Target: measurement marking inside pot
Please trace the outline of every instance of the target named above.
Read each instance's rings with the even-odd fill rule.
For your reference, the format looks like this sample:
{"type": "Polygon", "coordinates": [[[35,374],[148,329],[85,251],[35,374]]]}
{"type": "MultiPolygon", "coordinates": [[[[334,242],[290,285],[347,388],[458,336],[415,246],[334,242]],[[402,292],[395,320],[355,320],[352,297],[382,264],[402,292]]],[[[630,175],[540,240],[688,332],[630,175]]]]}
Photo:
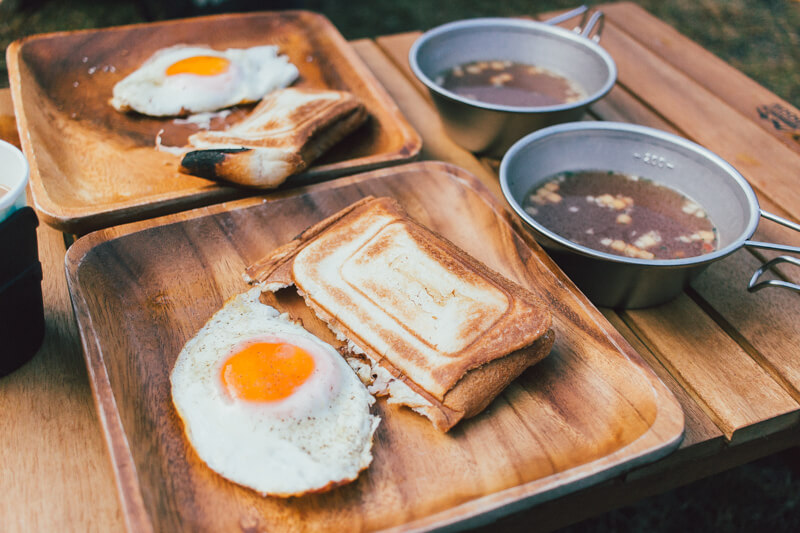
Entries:
{"type": "Polygon", "coordinates": [[[666,160],[663,156],[659,156],[655,154],[648,152],[641,154],[637,152],[633,152],[633,157],[642,161],[643,163],[660,168],[675,169],[674,164],[666,160]]]}

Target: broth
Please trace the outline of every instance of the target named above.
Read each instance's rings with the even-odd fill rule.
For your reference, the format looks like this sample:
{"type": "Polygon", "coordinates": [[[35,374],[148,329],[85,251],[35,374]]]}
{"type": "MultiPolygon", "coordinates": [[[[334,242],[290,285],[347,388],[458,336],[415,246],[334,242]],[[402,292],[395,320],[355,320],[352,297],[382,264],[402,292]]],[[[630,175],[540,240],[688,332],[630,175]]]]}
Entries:
{"type": "Polygon", "coordinates": [[[0,185],[0,199],[8,193],[10,192],[10,189],[3,185],[0,185]]]}
{"type": "Polygon", "coordinates": [[[522,107],[542,106],[563,104],[580,100],[586,97],[585,91],[572,81],[550,70],[541,67],[508,61],[478,61],[458,65],[446,71],[436,78],[436,83],[446,89],[464,97],[487,103],[522,107]]]}
{"type": "Polygon", "coordinates": [[[524,199],[523,206],[526,212],[544,227],[573,242],[600,251],[617,255],[646,259],[674,259],[698,256],[715,251],[717,244],[717,231],[703,209],[691,199],[675,190],[642,177],[609,171],[588,170],[560,173],[534,186],[524,199]]]}

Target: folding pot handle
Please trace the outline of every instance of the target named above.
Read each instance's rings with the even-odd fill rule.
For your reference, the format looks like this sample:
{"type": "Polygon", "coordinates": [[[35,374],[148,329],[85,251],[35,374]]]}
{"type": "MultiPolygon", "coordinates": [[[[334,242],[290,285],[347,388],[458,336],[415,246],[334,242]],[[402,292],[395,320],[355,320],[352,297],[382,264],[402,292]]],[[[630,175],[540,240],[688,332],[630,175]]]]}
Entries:
{"type": "MultiPolygon", "coordinates": [[[[758,282],[758,278],[774,266],[781,263],[788,263],[800,267],[800,259],[794,257],[781,255],[763,264],[760,268],[755,271],[748,284],[748,292],[754,292],[769,287],[779,287],[788,289],[796,292],[800,292],[800,285],[782,280],[774,279],[758,282]]],[[[785,245],[748,240],[744,242],[744,246],[763,249],[800,254],[800,247],[796,247],[785,245]]],[[[761,210],[760,214],[762,217],[794,230],[800,232],[800,225],[771,213],[761,210]]]]}
{"type": "Polygon", "coordinates": [[[748,292],[754,292],[769,287],[782,287],[796,292],[800,292],[800,285],[777,279],[773,279],[757,282],[758,278],[766,272],[770,268],[780,263],[789,263],[800,267],[800,259],[789,256],[779,256],[763,264],[758,270],[757,268],[748,284],[748,292]]]}
{"type": "Polygon", "coordinates": [[[578,7],[566,12],[543,21],[544,24],[552,25],[556,25],[571,19],[580,15],[585,15],[589,9],[587,5],[582,5],[578,7]]]}
{"type": "Polygon", "coordinates": [[[604,13],[598,9],[590,13],[588,6],[582,5],[576,8],[546,20],[544,23],[550,25],[556,25],[581,15],[580,23],[575,27],[573,31],[595,42],[599,42],[604,24],[604,13]]]}
{"type": "Polygon", "coordinates": [[[604,23],[605,17],[602,11],[597,10],[593,12],[590,17],[588,12],[584,13],[580,25],[573,30],[577,32],[582,36],[587,38],[595,42],[599,42],[602,31],[604,27],[604,23]]]}

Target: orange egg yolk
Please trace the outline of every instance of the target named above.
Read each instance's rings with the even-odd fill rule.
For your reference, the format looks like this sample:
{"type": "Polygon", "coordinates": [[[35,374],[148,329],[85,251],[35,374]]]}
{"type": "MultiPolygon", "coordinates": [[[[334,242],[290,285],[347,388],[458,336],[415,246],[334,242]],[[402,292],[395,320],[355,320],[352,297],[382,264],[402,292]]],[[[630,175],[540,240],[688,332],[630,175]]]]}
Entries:
{"type": "Polygon", "coordinates": [[[221,370],[221,379],[228,391],[233,397],[254,402],[269,402],[281,400],[288,397],[309,378],[315,367],[314,358],[306,351],[292,344],[284,343],[256,342],[247,346],[227,359],[221,370]]]}
{"type": "Polygon", "coordinates": [[[193,56],[181,60],[174,63],[167,68],[166,73],[169,76],[180,74],[191,74],[201,76],[213,76],[221,74],[228,70],[230,63],[226,58],[214,56],[193,56]]]}

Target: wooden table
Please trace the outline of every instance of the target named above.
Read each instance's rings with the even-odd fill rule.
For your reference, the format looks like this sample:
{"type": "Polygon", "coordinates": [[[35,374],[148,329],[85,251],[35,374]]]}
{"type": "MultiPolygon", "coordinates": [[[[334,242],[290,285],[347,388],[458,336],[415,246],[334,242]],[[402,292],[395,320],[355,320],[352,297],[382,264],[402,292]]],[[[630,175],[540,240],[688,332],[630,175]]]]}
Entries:
{"type": "MultiPolygon", "coordinates": [[[[636,349],[674,393],[685,411],[686,435],[681,447],[668,457],[607,482],[543,504],[502,520],[503,527],[553,529],[795,445],[800,442],[800,296],[774,288],[751,294],[745,288],[752,273],[768,255],[742,250],[714,265],[675,301],[650,310],[602,312],[636,349]]],[[[64,275],[65,236],[52,228],[41,226],[38,233],[47,328],[44,345],[32,361],[10,376],[0,379],[0,465],[0,514],[3,531],[117,531],[124,528],[109,458],[98,421],[64,275]]],[[[796,221],[800,218],[800,111],[631,3],[604,5],[607,19],[601,42],[618,63],[619,81],[608,97],[592,107],[589,119],[616,120],[648,125],[685,136],[713,150],[734,165],[755,186],[762,208],[796,221]]],[[[425,90],[412,76],[407,63],[407,53],[418,32],[352,42],[354,49],[379,79],[424,139],[423,158],[450,161],[474,173],[499,196],[496,161],[480,160],[454,144],[444,134],[425,90]]],[[[0,137],[18,143],[9,90],[0,90],[0,137]]],[[[759,239],[800,246],[800,235],[764,220],[755,236],[759,239]]],[[[771,275],[800,283],[800,270],[787,268],[771,275]]]]}

